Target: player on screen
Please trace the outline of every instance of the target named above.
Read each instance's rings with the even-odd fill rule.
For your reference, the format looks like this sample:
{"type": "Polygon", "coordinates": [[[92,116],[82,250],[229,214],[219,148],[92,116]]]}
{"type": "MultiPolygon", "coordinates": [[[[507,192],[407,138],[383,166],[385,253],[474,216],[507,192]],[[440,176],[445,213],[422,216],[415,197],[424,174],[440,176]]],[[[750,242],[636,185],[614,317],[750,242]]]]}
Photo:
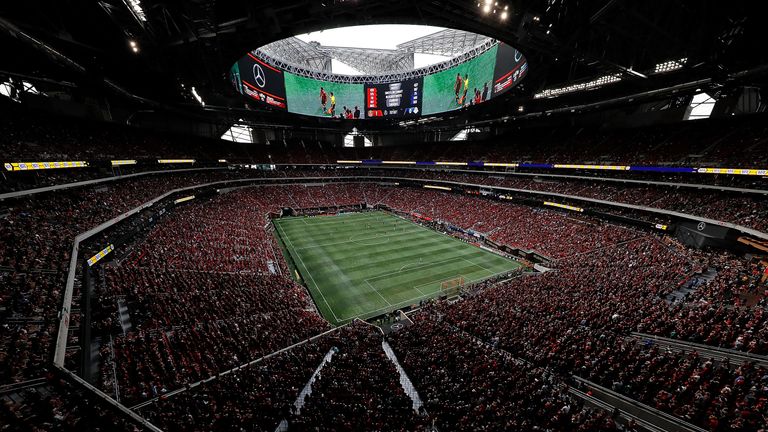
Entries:
{"type": "Polygon", "coordinates": [[[327,95],[323,87],[320,87],[320,99],[323,112],[327,111],[326,110],[327,99],[327,95]]]}
{"type": "Polygon", "coordinates": [[[335,96],[333,92],[330,92],[330,107],[328,110],[328,114],[332,115],[331,116],[331,117],[335,116],[336,97],[335,96]]]}
{"type": "Polygon", "coordinates": [[[488,100],[489,91],[488,82],[485,82],[484,85],[482,93],[482,97],[481,101],[485,101],[488,100]]]}
{"type": "Polygon", "coordinates": [[[354,119],[359,119],[361,114],[360,110],[358,106],[355,106],[353,115],[354,119]]]}
{"type": "Polygon", "coordinates": [[[469,87],[469,79],[468,74],[465,73],[463,80],[459,74],[457,84],[460,80],[461,84],[459,87],[459,91],[456,96],[456,101],[458,106],[462,106],[469,101],[467,101],[467,95],[469,87]],[[463,91],[460,90],[463,86],[463,91]]]}
{"type": "Polygon", "coordinates": [[[458,101],[462,86],[462,81],[460,73],[457,73],[456,82],[455,80],[454,88],[456,100],[458,101]]]}

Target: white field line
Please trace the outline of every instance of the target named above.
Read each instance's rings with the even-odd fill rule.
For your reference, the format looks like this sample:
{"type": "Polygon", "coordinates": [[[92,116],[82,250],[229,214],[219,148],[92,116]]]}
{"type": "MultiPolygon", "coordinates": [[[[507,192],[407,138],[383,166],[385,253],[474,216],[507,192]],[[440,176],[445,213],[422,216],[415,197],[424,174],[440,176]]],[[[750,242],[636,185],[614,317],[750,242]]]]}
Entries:
{"type": "Polygon", "coordinates": [[[495,273],[493,271],[482,265],[477,263],[475,263],[463,257],[462,258],[463,260],[473,265],[481,268],[491,273],[495,273]]]}
{"type": "Polygon", "coordinates": [[[366,284],[374,290],[379,296],[380,297],[391,307],[392,305],[374,286],[369,282],[366,280],[365,279],[366,284]]]}
{"type": "MultiPolygon", "coordinates": [[[[439,289],[426,294],[418,288],[439,282],[443,279],[438,279],[422,284],[411,287],[423,295],[418,296],[393,304],[386,299],[370,282],[370,280],[375,280],[401,272],[403,268],[399,270],[379,275],[364,280],[384,301],[388,303],[388,306],[369,311],[363,313],[340,319],[330,306],[322,292],[310,273],[310,278],[334,317],[339,321],[344,321],[360,317],[401,305],[432,296],[440,291],[439,289]]],[[[489,275],[469,282],[474,283],[491,278],[495,276],[507,273],[513,270],[506,270],[496,273],[489,269],[481,265],[468,260],[462,256],[454,257],[435,262],[426,263],[408,269],[405,271],[420,269],[444,263],[459,258],[490,273],[489,275]]],[[[440,234],[428,228],[404,219],[384,213],[376,214],[376,218],[383,214],[394,220],[400,225],[415,225],[416,227],[428,232],[440,234]]],[[[366,239],[335,242],[300,248],[295,248],[286,234],[286,239],[293,249],[297,251],[299,250],[360,241],[366,239]]],[[[397,234],[386,235],[388,237],[394,237],[404,235],[412,234],[419,229],[411,231],[397,234]]],[[[322,225],[344,225],[337,222],[323,222],[322,225]]],[[[309,274],[309,271],[298,253],[299,260],[304,268],[309,274]]],[[[444,236],[468,246],[463,242],[450,236],[443,234],[444,236]]],[[[383,236],[380,235],[369,239],[380,238],[383,236]]],[[[362,219],[373,217],[366,214],[367,217],[362,219]]],[[[279,225],[277,229],[283,229],[279,225]]]]}
{"type": "MultiPolygon", "coordinates": [[[[380,212],[376,212],[374,213],[337,215],[330,217],[321,217],[325,219],[341,218],[341,215],[354,220],[350,221],[356,223],[371,221],[369,222],[380,222],[382,225],[391,222],[401,225],[413,225],[413,223],[395,216],[380,212]],[[387,220],[379,220],[383,215],[387,220]]],[[[347,221],[331,220],[315,220],[310,223],[306,221],[308,217],[289,217],[285,218],[280,218],[281,222],[291,225],[295,223],[301,222],[305,225],[321,227],[332,226],[344,226],[347,221]]]]}
{"type": "Polygon", "coordinates": [[[394,304],[390,304],[390,306],[383,307],[378,309],[372,310],[345,318],[341,319],[344,321],[360,317],[365,315],[369,315],[373,313],[386,310],[392,307],[397,307],[398,305],[402,305],[407,304],[416,300],[433,295],[440,290],[424,295],[415,297],[410,299],[399,302],[394,304]]]}
{"type": "MultiPolygon", "coordinates": [[[[333,309],[327,301],[322,291],[315,281],[311,273],[306,266],[301,258],[301,254],[297,253],[294,255],[296,255],[315,286],[316,289],[320,294],[323,300],[337,321],[337,324],[340,320],[333,309]]],[[[283,234],[286,240],[291,246],[293,249],[293,245],[290,239],[283,230],[283,234]]],[[[282,228],[278,223],[277,226],[278,230],[282,230],[282,228]]]]}
{"type": "MultiPolygon", "coordinates": [[[[434,265],[442,264],[448,261],[454,260],[461,257],[453,256],[453,257],[438,261],[425,263],[409,269],[407,271],[413,270],[420,269],[434,265]]],[[[388,273],[382,274],[365,279],[365,281],[374,280],[393,275],[401,272],[403,270],[393,271],[388,273]]]]}
{"type": "MultiPolygon", "coordinates": [[[[439,289],[425,295],[415,297],[393,304],[390,306],[380,308],[363,313],[341,319],[344,321],[372,314],[376,312],[382,311],[387,309],[391,307],[396,307],[399,305],[407,304],[420,299],[431,296],[441,291],[439,289]]],[[[512,270],[505,270],[505,271],[494,273],[485,277],[470,281],[470,283],[474,283],[489,279],[493,277],[511,272],[512,270]]],[[[414,288],[420,287],[442,281],[440,279],[436,279],[436,280],[415,286],[414,288]]]]}
{"type": "MultiPolygon", "coordinates": [[[[398,270],[398,272],[402,272],[405,268],[410,266],[416,263],[408,263],[404,265],[398,270]]],[[[422,264],[421,257],[420,256],[420,260],[418,264],[422,264]]],[[[431,262],[427,262],[428,265],[431,262]]]]}
{"type": "Polygon", "coordinates": [[[305,224],[315,226],[336,225],[340,225],[344,224],[344,221],[325,220],[320,221],[314,220],[311,224],[306,222],[307,219],[329,219],[343,217],[362,220],[374,218],[373,215],[362,213],[346,213],[341,215],[312,217],[300,216],[292,216],[281,218],[279,219],[282,221],[289,224],[301,222],[305,224]]]}
{"type": "Polygon", "coordinates": [[[326,243],[310,246],[306,246],[295,249],[297,250],[301,250],[317,248],[336,245],[351,243],[358,243],[362,241],[379,239],[382,238],[390,238],[410,234],[414,234],[417,230],[407,232],[392,234],[379,234],[375,236],[364,238],[358,239],[354,239],[351,235],[348,240],[326,243]]]}

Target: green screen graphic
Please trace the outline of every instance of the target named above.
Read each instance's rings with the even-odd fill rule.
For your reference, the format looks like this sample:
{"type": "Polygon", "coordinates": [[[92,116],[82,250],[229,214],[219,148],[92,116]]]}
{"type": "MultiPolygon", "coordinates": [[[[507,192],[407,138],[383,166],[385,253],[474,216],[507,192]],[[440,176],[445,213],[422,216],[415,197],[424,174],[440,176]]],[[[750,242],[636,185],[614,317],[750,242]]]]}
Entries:
{"type": "Polygon", "coordinates": [[[353,111],[358,107],[363,118],[364,108],[364,90],[362,84],[333,83],[299,76],[286,72],[284,76],[286,95],[288,103],[288,112],[323,117],[337,117],[344,114],[343,107],[353,111]],[[326,103],[324,108],[321,102],[321,87],[326,92],[326,103]],[[335,109],[331,112],[332,104],[331,92],[335,98],[335,109]]]}
{"type": "Polygon", "coordinates": [[[475,95],[475,90],[479,90],[482,96],[486,85],[488,89],[484,100],[490,99],[492,91],[494,71],[498,46],[498,44],[476,58],[441,72],[425,76],[424,83],[422,105],[422,114],[427,115],[454,110],[471,104],[475,95]],[[462,82],[459,86],[457,82],[457,73],[461,76],[462,82]],[[465,83],[465,77],[469,79],[465,83]]]}

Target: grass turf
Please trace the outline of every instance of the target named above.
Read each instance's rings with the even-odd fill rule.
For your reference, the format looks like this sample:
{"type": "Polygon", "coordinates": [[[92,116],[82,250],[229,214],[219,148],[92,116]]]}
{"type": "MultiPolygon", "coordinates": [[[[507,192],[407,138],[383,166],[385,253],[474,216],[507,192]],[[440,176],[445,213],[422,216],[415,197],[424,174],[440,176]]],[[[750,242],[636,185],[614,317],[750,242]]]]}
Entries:
{"type": "Polygon", "coordinates": [[[365,319],[440,295],[442,282],[460,276],[464,276],[466,284],[515,270],[521,264],[384,212],[367,212],[318,217],[289,217],[274,220],[276,231],[324,317],[334,324],[340,324],[357,317],[365,319]]]}

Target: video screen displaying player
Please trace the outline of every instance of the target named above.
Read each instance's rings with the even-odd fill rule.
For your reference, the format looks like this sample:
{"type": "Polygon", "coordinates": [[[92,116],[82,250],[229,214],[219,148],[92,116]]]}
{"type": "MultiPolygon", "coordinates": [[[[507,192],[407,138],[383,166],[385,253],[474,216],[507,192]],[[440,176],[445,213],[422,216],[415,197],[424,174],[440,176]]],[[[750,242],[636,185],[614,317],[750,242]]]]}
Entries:
{"type": "Polygon", "coordinates": [[[424,86],[422,105],[422,114],[426,115],[454,110],[462,107],[484,102],[490,97],[490,91],[493,81],[494,68],[496,63],[497,45],[482,54],[471,60],[443,71],[428,75],[423,78],[424,86]]]}
{"type": "Polygon", "coordinates": [[[300,76],[286,72],[284,77],[286,97],[289,101],[288,111],[294,113],[321,117],[348,118],[348,113],[344,112],[343,107],[351,108],[357,106],[363,106],[364,100],[363,84],[337,83],[317,80],[300,76]]]}

